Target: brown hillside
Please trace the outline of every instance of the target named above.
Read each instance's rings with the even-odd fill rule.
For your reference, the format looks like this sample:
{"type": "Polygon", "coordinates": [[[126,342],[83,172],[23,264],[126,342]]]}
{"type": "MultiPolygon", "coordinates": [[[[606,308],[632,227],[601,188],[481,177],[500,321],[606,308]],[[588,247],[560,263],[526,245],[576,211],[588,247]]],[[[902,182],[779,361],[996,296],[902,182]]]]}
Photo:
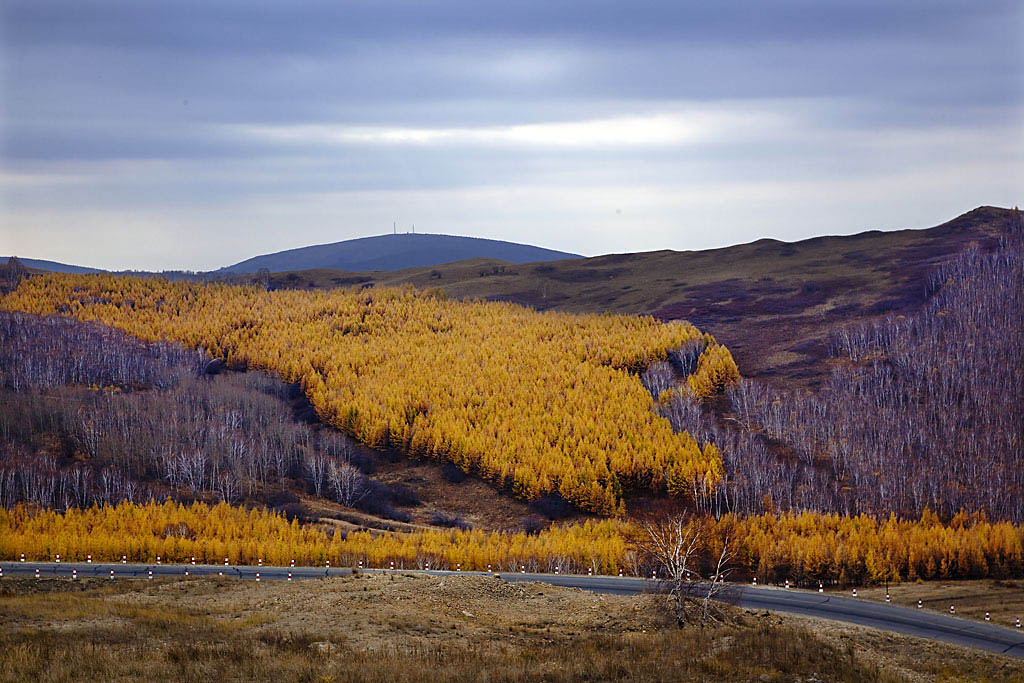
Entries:
{"type": "Polygon", "coordinates": [[[660,251],[521,265],[483,259],[399,271],[355,273],[319,270],[276,273],[272,279],[274,286],[295,288],[410,284],[438,289],[453,297],[515,301],[542,310],[652,314],[663,319],[686,319],[714,335],[731,349],[744,375],[778,383],[814,386],[825,375],[828,334],[835,327],[888,313],[913,311],[924,299],[928,270],[972,245],[990,249],[1020,215],[1012,210],[982,206],[937,227],[922,230],[870,231],[851,236],[821,237],[790,243],[765,238],[749,244],[704,251],[660,251]]]}

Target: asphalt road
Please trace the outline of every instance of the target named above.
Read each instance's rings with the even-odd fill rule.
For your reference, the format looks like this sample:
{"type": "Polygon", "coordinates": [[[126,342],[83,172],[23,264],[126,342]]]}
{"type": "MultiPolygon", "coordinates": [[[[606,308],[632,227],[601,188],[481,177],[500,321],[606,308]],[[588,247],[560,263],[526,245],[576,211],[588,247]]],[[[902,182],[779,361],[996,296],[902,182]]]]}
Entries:
{"type": "MultiPolygon", "coordinates": [[[[719,597],[724,601],[743,608],[783,612],[845,622],[1024,658],[1024,629],[1013,629],[922,610],[801,590],[730,584],[719,597]]],[[[73,563],[0,562],[4,576],[21,575],[33,576],[38,568],[41,577],[70,577],[75,569],[79,577],[110,577],[112,570],[115,578],[147,578],[151,570],[154,577],[185,576],[219,575],[252,580],[278,580],[319,578],[351,575],[351,568],[275,567],[200,565],[73,563]]],[[[642,578],[524,573],[500,573],[493,575],[507,581],[534,581],[604,593],[628,595],[665,589],[664,583],[642,578]]],[[[408,574],[451,575],[456,571],[394,570],[408,574]]],[[[386,573],[385,569],[367,569],[360,571],[386,573]]],[[[481,572],[462,572],[466,574],[489,575],[481,572]]]]}

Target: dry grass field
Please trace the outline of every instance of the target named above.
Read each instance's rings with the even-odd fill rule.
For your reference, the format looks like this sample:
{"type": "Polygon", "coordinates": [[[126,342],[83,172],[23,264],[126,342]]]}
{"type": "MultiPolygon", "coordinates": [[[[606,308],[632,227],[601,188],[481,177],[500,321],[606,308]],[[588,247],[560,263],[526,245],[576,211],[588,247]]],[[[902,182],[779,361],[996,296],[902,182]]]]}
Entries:
{"type": "Polygon", "coordinates": [[[704,629],[680,629],[670,623],[664,595],[606,596],[536,584],[512,584],[488,577],[416,577],[398,574],[297,582],[240,582],[227,579],[132,581],[3,579],[0,583],[0,681],[256,680],[350,681],[561,681],[565,680],[836,681],[1024,680],[1024,663],[1009,658],[860,628],[739,610],[729,611],[724,624],[704,629]]]}
{"type": "MultiPolygon", "coordinates": [[[[888,589],[893,604],[915,608],[919,599],[923,608],[948,614],[950,605],[954,606],[958,617],[983,621],[986,610],[990,613],[991,622],[1003,626],[1012,627],[1018,617],[1024,622],[1024,580],[986,580],[911,582],[890,585],[888,589]]],[[[882,586],[858,588],[858,598],[884,602],[886,588],[882,586]]],[[[849,595],[850,591],[844,591],[843,595],[849,595]]]]}

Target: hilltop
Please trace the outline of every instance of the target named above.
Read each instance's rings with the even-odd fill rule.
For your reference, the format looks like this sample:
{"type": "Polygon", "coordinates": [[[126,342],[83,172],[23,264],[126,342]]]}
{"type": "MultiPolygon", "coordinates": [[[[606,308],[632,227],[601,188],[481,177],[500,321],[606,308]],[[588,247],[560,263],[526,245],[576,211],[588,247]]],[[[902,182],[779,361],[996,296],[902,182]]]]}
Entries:
{"type": "MultiPolygon", "coordinates": [[[[65,273],[94,273],[105,272],[100,269],[89,267],[67,264],[53,261],[29,258],[25,258],[18,256],[17,259],[25,268],[41,271],[65,273]]],[[[9,256],[0,256],[0,265],[6,265],[11,257],[9,256]]]]}
{"type": "Polygon", "coordinates": [[[392,271],[417,267],[425,267],[477,258],[495,259],[512,263],[522,263],[579,258],[579,255],[523,244],[489,239],[435,234],[393,234],[354,239],[334,243],[303,247],[254,257],[216,271],[220,273],[253,273],[265,268],[271,271],[322,269],[357,271],[392,271]]]}
{"type": "Polygon", "coordinates": [[[765,238],[748,244],[702,251],[662,251],[620,254],[522,265],[482,257],[433,267],[410,268],[389,272],[341,272],[323,269],[274,273],[273,286],[297,288],[412,284],[437,289],[454,298],[481,298],[516,302],[541,310],[649,314],[663,320],[685,319],[709,332],[732,351],[744,375],[782,384],[813,387],[828,373],[827,352],[829,334],[834,328],[891,313],[908,313],[919,309],[926,297],[928,272],[972,246],[992,249],[1020,216],[1010,209],[982,206],[934,228],[887,231],[873,230],[850,236],[818,237],[790,243],[765,238]]]}

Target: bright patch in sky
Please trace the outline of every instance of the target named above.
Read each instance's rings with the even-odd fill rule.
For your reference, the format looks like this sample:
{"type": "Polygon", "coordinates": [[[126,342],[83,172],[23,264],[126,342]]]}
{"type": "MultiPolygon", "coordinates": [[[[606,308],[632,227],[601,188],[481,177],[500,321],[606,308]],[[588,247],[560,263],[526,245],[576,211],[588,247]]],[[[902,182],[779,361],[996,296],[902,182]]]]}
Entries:
{"type": "Polygon", "coordinates": [[[0,7],[0,252],[113,269],[211,269],[267,252],[406,229],[525,242],[582,254],[713,247],[770,237],[793,240],[819,235],[935,225],[977,206],[1024,204],[1019,182],[1024,175],[1024,9],[1019,0],[758,0],[737,4],[687,0],[589,1],[349,0],[345,2],[285,3],[260,0],[178,0],[170,4],[108,0],[11,0],[0,7]]]}
{"type": "Polygon", "coordinates": [[[676,145],[708,137],[713,129],[709,122],[681,116],[662,115],[612,118],[608,119],[499,126],[444,128],[366,127],[335,125],[242,126],[237,129],[244,134],[271,141],[287,142],[341,144],[482,145],[515,145],[561,147],[643,146],[656,145],[676,145]]]}

